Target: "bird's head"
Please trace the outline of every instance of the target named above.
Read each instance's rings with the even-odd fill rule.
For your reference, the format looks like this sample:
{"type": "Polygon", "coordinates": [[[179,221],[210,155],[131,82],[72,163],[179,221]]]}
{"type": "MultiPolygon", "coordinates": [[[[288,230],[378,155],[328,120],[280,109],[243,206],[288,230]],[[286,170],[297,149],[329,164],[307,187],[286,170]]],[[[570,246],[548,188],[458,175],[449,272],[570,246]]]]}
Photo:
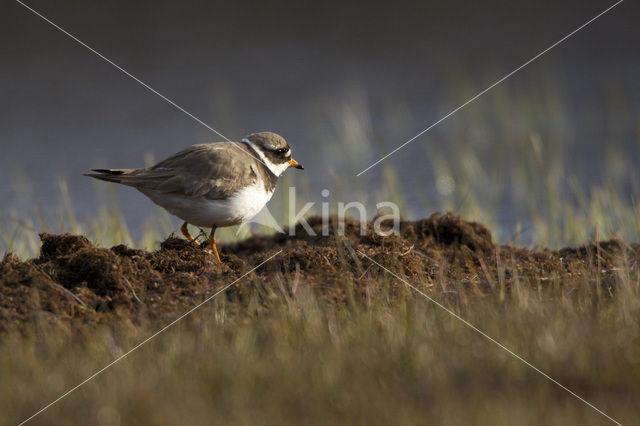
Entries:
{"type": "Polygon", "coordinates": [[[248,135],[242,141],[250,146],[253,150],[257,152],[261,160],[276,176],[280,176],[284,171],[290,167],[294,167],[298,169],[305,169],[302,165],[292,158],[291,154],[291,150],[285,139],[279,135],[271,132],[261,132],[248,135]]]}

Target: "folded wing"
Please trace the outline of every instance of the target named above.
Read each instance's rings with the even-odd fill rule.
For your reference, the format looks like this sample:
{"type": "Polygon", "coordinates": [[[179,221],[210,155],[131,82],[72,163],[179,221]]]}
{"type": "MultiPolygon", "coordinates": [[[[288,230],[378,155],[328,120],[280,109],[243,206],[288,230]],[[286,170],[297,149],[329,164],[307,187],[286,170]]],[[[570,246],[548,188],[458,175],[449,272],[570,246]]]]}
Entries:
{"type": "Polygon", "coordinates": [[[183,195],[189,197],[199,197],[204,196],[213,200],[226,198],[232,195],[238,186],[247,186],[256,181],[257,174],[252,166],[251,157],[243,145],[236,145],[238,149],[231,147],[225,142],[194,145],[176,154],[149,168],[133,169],[96,169],[85,175],[101,180],[118,183],[134,187],[141,190],[149,190],[183,195]]]}

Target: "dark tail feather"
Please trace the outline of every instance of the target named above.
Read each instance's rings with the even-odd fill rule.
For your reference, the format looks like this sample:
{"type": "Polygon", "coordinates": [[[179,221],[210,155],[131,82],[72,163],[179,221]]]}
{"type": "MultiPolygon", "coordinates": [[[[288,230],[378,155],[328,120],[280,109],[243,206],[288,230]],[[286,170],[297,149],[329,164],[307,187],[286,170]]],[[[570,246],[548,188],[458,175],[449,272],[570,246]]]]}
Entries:
{"type": "Polygon", "coordinates": [[[120,177],[129,173],[133,171],[132,169],[92,169],[93,173],[88,173],[83,175],[90,177],[109,182],[121,183],[120,177]]]}
{"type": "Polygon", "coordinates": [[[92,169],[93,172],[104,174],[113,175],[120,175],[124,174],[129,170],[123,169],[92,169]]]}

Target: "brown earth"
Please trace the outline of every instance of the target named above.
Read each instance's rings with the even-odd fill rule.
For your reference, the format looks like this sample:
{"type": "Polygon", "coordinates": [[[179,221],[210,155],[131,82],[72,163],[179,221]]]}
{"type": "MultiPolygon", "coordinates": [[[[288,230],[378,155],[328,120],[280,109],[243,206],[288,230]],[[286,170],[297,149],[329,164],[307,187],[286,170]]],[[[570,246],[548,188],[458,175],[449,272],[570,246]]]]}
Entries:
{"type": "MultiPolygon", "coordinates": [[[[296,235],[256,236],[240,243],[220,246],[223,264],[218,264],[208,252],[181,239],[170,237],[153,253],[118,245],[109,249],[96,247],[83,236],[41,234],[42,244],[40,257],[24,261],[8,253],[0,264],[0,329],[21,328],[26,325],[63,321],[75,325],[100,323],[115,316],[133,321],[152,321],[165,322],[178,316],[235,280],[239,281],[225,291],[231,309],[240,309],[252,297],[266,297],[268,287],[278,287],[284,296],[299,286],[307,286],[325,299],[334,303],[345,303],[347,299],[364,300],[370,286],[390,285],[390,275],[357,252],[363,253],[431,294],[441,294],[449,289],[479,296],[498,289],[507,292],[516,280],[541,289],[559,285],[566,287],[568,292],[579,286],[595,286],[609,293],[615,291],[617,270],[638,268],[640,245],[613,240],[558,250],[532,251],[493,243],[491,233],[481,224],[466,221],[449,213],[444,215],[437,213],[427,219],[401,222],[401,236],[380,237],[373,232],[372,223],[367,223],[365,235],[360,235],[360,222],[347,219],[344,236],[336,235],[336,219],[331,219],[329,236],[309,236],[299,224],[296,228],[296,235]],[[279,254],[254,271],[247,273],[280,250],[279,254]]],[[[321,235],[322,218],[311,218],[309,223],[317,234],[321,235]]],[[[394,279],[391,289],[391,296],[402,284],[394,279]]]]}

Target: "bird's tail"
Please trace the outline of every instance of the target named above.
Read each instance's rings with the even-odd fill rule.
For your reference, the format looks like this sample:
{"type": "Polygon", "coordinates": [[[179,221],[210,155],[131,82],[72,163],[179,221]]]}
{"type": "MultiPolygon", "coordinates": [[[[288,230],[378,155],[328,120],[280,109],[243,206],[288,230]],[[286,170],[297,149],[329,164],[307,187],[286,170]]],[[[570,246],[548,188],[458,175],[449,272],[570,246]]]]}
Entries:
{"type": "Polygon", "coordinates": [[[111,182],[119,183],[123,183],[123,178],[125,178],[138,170],[139,169],[92,169],[91,171],[95,173],[88,173],[83,175],[101,180],[111,182]]]}

